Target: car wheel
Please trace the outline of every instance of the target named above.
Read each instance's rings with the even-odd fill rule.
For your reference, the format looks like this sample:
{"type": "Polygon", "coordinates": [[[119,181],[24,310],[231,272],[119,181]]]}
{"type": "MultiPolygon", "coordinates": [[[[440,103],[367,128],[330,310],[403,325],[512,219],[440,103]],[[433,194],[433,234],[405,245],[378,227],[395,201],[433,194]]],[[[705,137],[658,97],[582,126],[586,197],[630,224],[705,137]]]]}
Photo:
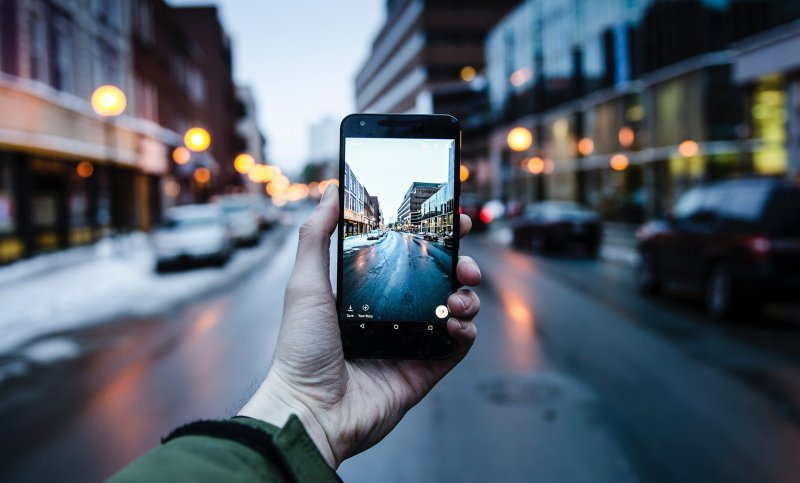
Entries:
{"type": "Polygon", "coordinates": [[[706,308],[709,314],[719,319],[724,319],[731,315],[734,303],[733,290],[733,285],[730,273],[730,270],[726,264],[721,262],[715,264],[710,271],[707,281],[705,296],[706,308]]]}
{"type": "Polygon", "coordinates": [[[652,254],[643,253],[640,262],[637,267],[637,287],[640,293],[647,295],[655,295],[661,290],[661,283],[658,275],[654,258],[652,254]]]}

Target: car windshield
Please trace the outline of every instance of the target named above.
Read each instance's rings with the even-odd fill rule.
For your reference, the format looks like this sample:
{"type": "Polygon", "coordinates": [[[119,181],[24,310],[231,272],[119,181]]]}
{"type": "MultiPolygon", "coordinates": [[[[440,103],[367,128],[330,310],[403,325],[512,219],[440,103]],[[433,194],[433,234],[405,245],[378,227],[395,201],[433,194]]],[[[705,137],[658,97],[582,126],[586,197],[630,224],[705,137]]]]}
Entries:
{"type": "Polygon", "coordinates": [[[175,230],[183,230],[201,228],[212,226],[221,224],[220,223],[219,217],[207,214],[188,216],[189,215],[180,216],[174,216],[167,218],[164,224],[164,229],[175,230]]]}

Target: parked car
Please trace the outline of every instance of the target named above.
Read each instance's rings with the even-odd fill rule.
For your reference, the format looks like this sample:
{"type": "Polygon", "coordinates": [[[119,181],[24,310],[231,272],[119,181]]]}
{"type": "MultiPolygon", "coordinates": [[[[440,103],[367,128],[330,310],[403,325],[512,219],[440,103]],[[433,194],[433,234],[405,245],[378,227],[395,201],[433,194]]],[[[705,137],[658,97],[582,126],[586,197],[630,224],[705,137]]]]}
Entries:
{"type": "Polygon", "coordinates": [[[268,230],[280,222],[280,217],[281,213],[279,208],[274,205],[269,198],[264,197],[264,198],[257,201],[256,206],[258,217],[259,226],[261,230],[268,230]]]}
{"type": "Polygon", "coordinates": [[[602,229],[600,220],[596,213],[574,202],[556,201],[545,201],[527,206],[522,214],[511,221],[511,227],[513,236],[512,243],[515,248],[538,250],[542,251],[561,250],[573,245],[580,245],[590,256],[595,256],[598,252],[602,236],[602,229]]]}
{"type": "Polygon", "coordinates": [[[800,183],[763,178],[720,182],[692,189],[679,198],[666,219],[649,221],[637,231],[638,247],[641,257],[637,278],[639,289],[645,293],[655,293],[668,283],[681,285],[695,290],[704,296],[706,308],[711,315],[722,318],[750,312],[769,300],[796,299],[800,289],[800,183]]]}
{"type": "Polygon", "coordinates": [[[225,214],[217,205],[186,205],[169,209],[165,215],[164,221],[156,230],[153,237],[156,259],[155,270],[161,272],[172,266],[187,262],[209,261],[223,266],[229,259],[232,251],[232,242],[225,214]]]}
{"type": "Polygon", "coordinates": [[[372,230],[367,233],[367,240],[377,240],[381,238],[382,236],[381,232],[378,230],[372,230]]]}
{"type": "Polygon", "coordinates": [[[423,238],[424,240],[433,241],[437,241],[439,236],[435,233],[431,232],[427,232],[423,234],[423,238]]]}
{"type": "Polygon", "coordinates": [[[221,197],[218,201],[220,206],[227,216],[231,231],[234,244],[245,246],[252,246],[257,244],[260,238],[259,217],[258,211],[254,203],[249,197],[233,195],[221,197]]]}
{"type": "Polygon", "coordinates": [[[453,241],[453,232],[447,232],[443,234],[442,240],[445,246],[450,247],[452,247],[453,241]]]}

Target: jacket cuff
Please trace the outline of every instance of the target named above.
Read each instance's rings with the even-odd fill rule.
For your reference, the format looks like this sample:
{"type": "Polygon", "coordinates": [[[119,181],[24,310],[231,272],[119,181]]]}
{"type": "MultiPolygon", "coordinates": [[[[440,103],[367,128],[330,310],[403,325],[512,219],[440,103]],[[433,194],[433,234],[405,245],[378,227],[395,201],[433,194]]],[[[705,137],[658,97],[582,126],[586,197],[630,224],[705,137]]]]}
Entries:
{"type": "Polygon", "coordinates": [[[263,431],[269,434],[287,466],[298,482],[311,481],[318,482],[334,481],[338,482],[342,481],[335,472],[327,463],[306,431],[302,423],[296,415],[291,415],[283,427],[279,428],[263,421],[244,416],[235,416],[231,421],[263,431]]]}

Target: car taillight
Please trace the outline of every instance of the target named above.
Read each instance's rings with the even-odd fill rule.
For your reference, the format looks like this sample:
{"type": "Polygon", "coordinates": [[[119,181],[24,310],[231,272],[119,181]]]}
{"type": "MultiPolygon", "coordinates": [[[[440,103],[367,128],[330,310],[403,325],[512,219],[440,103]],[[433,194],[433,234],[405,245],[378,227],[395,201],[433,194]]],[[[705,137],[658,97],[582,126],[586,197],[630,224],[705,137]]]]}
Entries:
{"type": "Polygon", "coordinates": [[[479,214],[480,219],[483,223],[488,224],[492,222],[494,218],[494,216],[491,212],[491,211],[486,208],[482,208],[479,214]]]}
{"type": "Polygon", "coordinates": [[[771,248],[771,243],[768,238],[759,236],[749,239],[747,244],[749,249],[754,253],[758,255],[764,255],[770,252],[771,248]]]}

